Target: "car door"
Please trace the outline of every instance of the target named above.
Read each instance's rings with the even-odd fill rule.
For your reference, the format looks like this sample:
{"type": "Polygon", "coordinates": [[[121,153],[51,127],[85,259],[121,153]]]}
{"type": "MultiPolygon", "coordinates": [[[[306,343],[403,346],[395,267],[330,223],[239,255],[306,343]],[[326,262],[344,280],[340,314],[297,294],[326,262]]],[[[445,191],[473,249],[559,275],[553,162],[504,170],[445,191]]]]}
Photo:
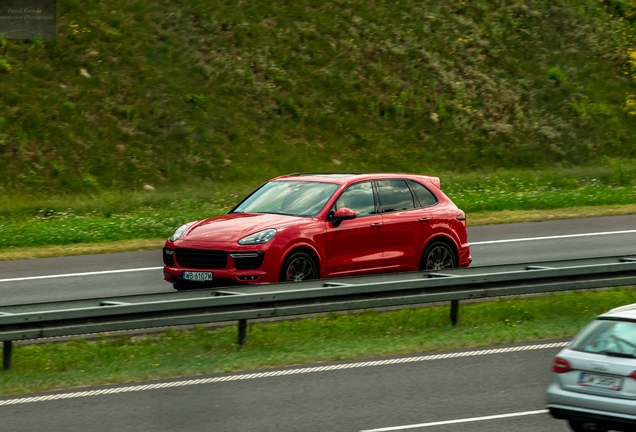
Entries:
{"type": "Polygon", "coordinates": [[[424,241],[430,236],[430,224],[431,214],[427,209],[421,208],[405,179],[377,180],[378,195],[382,219],[382,223],[384,258],[385,271],[413,271],[418,269],[420,256],[424,241]]]}
{"type": "Polygon", "coordinates": [[[327,272],[330,277],[382,272],[383,268],[382,225],[382,215],[378,213],[372,181],[364,181],[349,186],[336,201],[333,209],[334,213],[338,208],[346,207],[356,212],[356,218],[344,221],[336,227],[328,219],[326,223],[327,241],[327,272]]]}

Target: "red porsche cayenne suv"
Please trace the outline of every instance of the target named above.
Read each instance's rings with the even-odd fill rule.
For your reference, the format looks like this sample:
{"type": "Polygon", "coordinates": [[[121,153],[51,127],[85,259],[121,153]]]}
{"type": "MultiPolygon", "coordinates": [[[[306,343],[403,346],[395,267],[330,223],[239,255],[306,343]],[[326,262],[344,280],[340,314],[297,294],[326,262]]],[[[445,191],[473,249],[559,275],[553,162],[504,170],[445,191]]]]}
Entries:
{"type": "Polygon", "coordinates": [[[471,263],[470,249],[467,239],[465,214],[441,191],[439,178],[420,175],[402,174],[329,174],[310,173],[281,176],[267,182],[250,194],[227,214],[188,223],[178,228],[167,241],[163,251],[164,279],[173,284],[176,290],[239,284],[257,284],[382,273],[466,267],[471,263]]]}

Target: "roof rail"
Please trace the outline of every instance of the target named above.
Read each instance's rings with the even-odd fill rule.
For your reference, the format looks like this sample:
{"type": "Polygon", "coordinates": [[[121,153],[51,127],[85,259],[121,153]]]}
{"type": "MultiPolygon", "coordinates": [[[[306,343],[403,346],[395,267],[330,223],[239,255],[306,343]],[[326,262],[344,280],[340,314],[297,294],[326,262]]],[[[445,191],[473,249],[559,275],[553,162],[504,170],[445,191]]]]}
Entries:
{"type": "Polygon", "coordinates": [[[370,174],[369,172],[341,171],[335,171],[333,172],[303,172],[293,173],[285,175],[283,176],[299,176],[320,175],[355,175],[370,174]]]}

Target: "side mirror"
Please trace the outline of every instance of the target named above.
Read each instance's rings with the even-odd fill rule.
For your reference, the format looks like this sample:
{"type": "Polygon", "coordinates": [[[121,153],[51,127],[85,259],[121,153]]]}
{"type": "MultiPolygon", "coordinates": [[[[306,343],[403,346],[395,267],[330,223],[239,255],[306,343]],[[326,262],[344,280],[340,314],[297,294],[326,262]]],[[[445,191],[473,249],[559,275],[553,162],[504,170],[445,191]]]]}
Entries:
{"type": "Polygon", "coordinates": [[[355,219],[357,216],[356,212],[346,207],[342,207],[336,211],[333,215],[332,221],[331,221],[333,226],[336,227],[338,226],[345,220],[355,219]]]}

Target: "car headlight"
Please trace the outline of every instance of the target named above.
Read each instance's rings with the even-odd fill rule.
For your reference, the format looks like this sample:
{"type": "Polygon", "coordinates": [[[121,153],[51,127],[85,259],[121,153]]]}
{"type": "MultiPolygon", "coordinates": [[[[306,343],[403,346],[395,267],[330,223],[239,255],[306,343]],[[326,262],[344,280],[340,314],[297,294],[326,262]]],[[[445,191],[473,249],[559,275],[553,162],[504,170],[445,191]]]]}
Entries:
{"type": "Polygon", "coordinates": [[[175,231],[169,239],[169,240],[174,242],[174,241],[178,240],[185,231],[187,229],[187,225],[185,224],[175,230],[175,231]]]}
{"type": "Polygon", "coordinates": [[[276,229],[268,229],[252,234],[239,240],[238,243],[241,245],[249,245],[266,243],[272,239],[276,233],[276,229]]]}

